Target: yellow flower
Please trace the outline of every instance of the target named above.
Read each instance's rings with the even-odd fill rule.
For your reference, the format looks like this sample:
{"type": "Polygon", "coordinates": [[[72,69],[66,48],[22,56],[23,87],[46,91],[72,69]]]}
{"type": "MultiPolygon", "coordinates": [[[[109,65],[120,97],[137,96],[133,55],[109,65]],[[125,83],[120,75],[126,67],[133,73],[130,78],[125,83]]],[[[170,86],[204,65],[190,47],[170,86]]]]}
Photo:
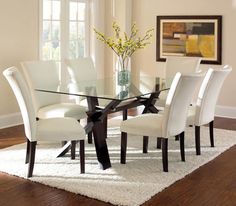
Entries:
{"type": "Polygon", "coordinates": [[[120,26],[115,22],[113,22],[112,26],[114,34],[114,36],[112,37],[108,37],[104,34],[98,31],[94,28],[94,32],[96,33],[98,39],[103,42],[111,48],[123,61],[124,62],[126,58],[131,57],[134,52],[138,49],[142,49],[152,42],[149,41],[152,37],[154,29],[150,29],[146,31],[145,35],[142,37],[137,37],[138,31],[138,30],[135,23],[132,24],[130,37],[124,32],[123,36],[120,34],[121,32],[120,26]]]}

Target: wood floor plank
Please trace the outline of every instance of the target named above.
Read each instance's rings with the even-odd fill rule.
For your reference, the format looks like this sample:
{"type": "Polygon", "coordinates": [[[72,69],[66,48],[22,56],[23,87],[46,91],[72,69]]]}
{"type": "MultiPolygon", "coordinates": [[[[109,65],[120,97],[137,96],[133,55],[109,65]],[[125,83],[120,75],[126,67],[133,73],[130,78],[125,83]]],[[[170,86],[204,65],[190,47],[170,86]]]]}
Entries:
{"type": "MultiPolygon", "coordinates": [[[[143,205],[145,206],[154,206],[158,205],[165,206],[212,206],[236,206],[236,146],[234,146],[212,161],[193,172],[156,195],[150,200],[143,205]]],[[[2,173],[0,173],[0,206],[62,206],[66,205],[71,206],[83,205],[94,206],[109,206],[110,204],[58,189],[50,187],[24,179],[2,173]]],[[[20,143],[25,142],[23,126],[9,128],[0,130],[0,148],[3,148],[20,143]]],[[[215,121],[214,127],[223,129],[236,130],[236,119],[216,118],[215,121]]],[[[131,111],[130,115],[135,114],[136,113],[131,111]]]]}

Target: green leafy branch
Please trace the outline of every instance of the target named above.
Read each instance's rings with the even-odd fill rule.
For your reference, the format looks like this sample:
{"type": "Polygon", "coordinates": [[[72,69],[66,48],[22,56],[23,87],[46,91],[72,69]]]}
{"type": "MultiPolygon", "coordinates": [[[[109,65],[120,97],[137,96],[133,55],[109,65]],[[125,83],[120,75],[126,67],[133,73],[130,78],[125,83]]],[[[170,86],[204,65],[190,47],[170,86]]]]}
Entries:
{"type": "Polygon", "coordinates": [[[130,37],[124,32],[122,37],[120,26],[115,22],[113,22],[112,26],[114,34],[113,36],[105,36],[105,35],[94,28],[94,32],[96,33],[98,39],[103,42],[109,47],[121,58],[123,62],[123,67],[126,58],[131,57],[133,53],[139,49],[143,49],[144,48],[149,44],[151,43],[150,40],[151,39],[153,35],[154,29],[150,29],[146,31],[145,35],[142,37],[137,37],[138,31],[138,30],[135,23],[132,24],[130,37]]]}

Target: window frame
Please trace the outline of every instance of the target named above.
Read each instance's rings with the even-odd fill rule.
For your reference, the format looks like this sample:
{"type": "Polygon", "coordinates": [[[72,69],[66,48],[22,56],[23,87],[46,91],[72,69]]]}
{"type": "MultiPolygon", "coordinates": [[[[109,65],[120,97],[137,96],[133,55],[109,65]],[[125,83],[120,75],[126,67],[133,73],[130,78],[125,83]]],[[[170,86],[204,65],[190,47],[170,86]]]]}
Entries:
{"type": "MultiPolygon", "coordinates": [[[[59,38],[60,46],[60,56],[58,61],[57,62],[61,63],[64,59],[69,58],[69,25],[70,21],[69,16],[69,5],[71,1],[86,3],[85,12],[85,21],[84,19],[85,27],[85,53],[84,51],[85,56],[90,56],[90,51],[91,43],[90,36],[91,38],[90,31],[90,21],[91,23],[90,16],[90,10],[91,12],[90,5],[90,0],[59,0],[61,4],[61,10],[60,19],[58,20],[60,23],[60,40],[59,38]]],[[[43,14],[43,1],[45,0],[40,0],[39,3],[39,60],[44,60],[43,57],[43,21],[44,23],[43,14]]],[[[49,21],[53,21],[50,17],[49,21]]],[[[54,0],[50,0],[48,1],[52,1],[54,0]]],[[[53,60],[55,59],[51,59],[49,60],[53,60]]]]}

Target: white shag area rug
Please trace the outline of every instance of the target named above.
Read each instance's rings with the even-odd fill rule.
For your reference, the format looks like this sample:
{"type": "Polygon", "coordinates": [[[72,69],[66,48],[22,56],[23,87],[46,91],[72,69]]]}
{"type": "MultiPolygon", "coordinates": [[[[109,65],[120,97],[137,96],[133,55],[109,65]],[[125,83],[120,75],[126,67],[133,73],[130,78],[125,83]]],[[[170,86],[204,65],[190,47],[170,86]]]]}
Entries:
{"type": "MultiPolygon", "coordinates": [[[[186,132],[185,140],[186,162],[181,162],[180,155],[179,142],[173,138],[169,140],[169,172],[165,174],[162,170],[162,165],[161,150],[156,150],[156,138],[149,138],[149,150],[148,154],[142,154],[142,137],[128,135],[127,163],[124,165],[119,164],[120,146],[120,134],[118,124],[119,120],[112,120],[110,123],[107,140],[112,166],[113,167],[106,170],[102,170],[98,168],[94,146],[86,144],[85,154],[86,158],[85,174],[80,174],[79,157],[77,156],[76,160],[71,160],[69,155],[61,158],[54,158],[60,148],[60,143],[41,143],[37,144],[36,159],[33,176],[30,180],[61,189],[111,203],[117,205],[127,205],[132,206],[142,204],[156,194],[201,166],[213,159],[236,143],[236,132],[227,130],[214,129],[215,135],[215,148],[209,147],[209,135],[208,128],[204,127],[201,128],[201,146],[202,156],[195,156],[194,132],[194,128],[188,128],[186,132]]],[[[0,150],[0,171],[21,177],[26,178],[27,171],[27,167],[24,163],[26,144],[21,144],[0,150]]],[[[77,154],[79,154],[78,147],[77,154]]]]}

